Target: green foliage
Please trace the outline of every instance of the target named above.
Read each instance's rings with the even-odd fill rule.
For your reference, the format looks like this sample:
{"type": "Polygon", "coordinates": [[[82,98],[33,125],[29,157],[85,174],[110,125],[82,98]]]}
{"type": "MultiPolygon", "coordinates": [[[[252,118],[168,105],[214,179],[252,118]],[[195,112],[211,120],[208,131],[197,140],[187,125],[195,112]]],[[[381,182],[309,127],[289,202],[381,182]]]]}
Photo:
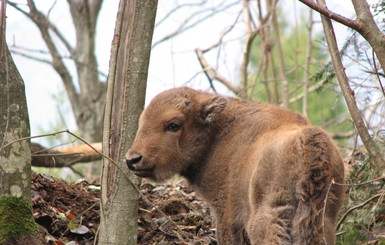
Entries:
{"type": "Polygon", "coordinates": [[[381,175],[382,171],[373,167],[370,163],[367,155],[359,152],[357,152],[352,156],[351,165],[351,172],[346,182],[354,184],[369,182],[368,184],[356,186],[352,186],[348,188],[346,202],[341,213],[341,214],[345,214],[348,210],[352,210],[347,215],[341,224],[337,233],[337,244],[369,244],[384,244],[384,242],[378,234],[383,232],[385,217],[385,203],[383,202],[384,194],[384,182],[381,180],[372,182],[381,175]]]}
{"type": "Polygon", "coordinates": [[[14,239],[26,235],[36,234],[37,230],[32,214],[32,209],[30,203],[26,199],[22,198],[15,197],[9,196],[0,196],[0,244],[4,244],[4,241],[14,239]]]}

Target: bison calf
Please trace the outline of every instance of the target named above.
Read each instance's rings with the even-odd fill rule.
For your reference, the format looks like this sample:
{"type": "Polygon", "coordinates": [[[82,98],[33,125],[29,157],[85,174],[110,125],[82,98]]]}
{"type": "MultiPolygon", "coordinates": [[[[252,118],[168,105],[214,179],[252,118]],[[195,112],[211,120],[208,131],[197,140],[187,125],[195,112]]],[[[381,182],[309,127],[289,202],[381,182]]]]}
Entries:
{"type": "Polygon", "coordinates": [[[139,176],[161,181],[178,174],[184,176],[195,189],[210,205],[217,222],[217,237],[219,244],[299,244],[334,244],[336,220],[338,212],[342,204],[344,190],[340,185],[332,185],[332,181],[344,183],[344,167],[337,149],[328,135],[321,129],[310,125],[306,119],[297,113],[276,106],[244,101],[220,96],[183,87],[169,90],[157,95],[143,112],[140,118],[138,131],[135,140],[126,155],[126,161],[129,169],[139,176]]]}

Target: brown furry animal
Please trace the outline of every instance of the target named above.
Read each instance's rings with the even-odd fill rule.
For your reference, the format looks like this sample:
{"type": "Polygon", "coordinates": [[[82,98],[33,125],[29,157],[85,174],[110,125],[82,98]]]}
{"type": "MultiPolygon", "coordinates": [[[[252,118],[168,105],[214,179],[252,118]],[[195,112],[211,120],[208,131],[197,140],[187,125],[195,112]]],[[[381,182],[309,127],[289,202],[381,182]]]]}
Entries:
{"type": "Polygon", "coordinates": [[[243,101],[236,99],[228,98],[183,87],[169,90],[157,95],[141,115],[138,132],[134,141],[126,156],[127,165],[136,175],[161,181],[178,174],[184,176],[195,189],[210,204],[217,221],[217,236],[219,244],[295,244],[299,245],[312,244],[326,244],[330,245],[335,243],[335,228],[337,215],[343,201],[343,187],[332,184],[332,180],[339,183],[344,183],[344,167],[337,149],[328,135],[322,129],[311,126],[307,120],[297,113],[275,106],[243,101]]]}

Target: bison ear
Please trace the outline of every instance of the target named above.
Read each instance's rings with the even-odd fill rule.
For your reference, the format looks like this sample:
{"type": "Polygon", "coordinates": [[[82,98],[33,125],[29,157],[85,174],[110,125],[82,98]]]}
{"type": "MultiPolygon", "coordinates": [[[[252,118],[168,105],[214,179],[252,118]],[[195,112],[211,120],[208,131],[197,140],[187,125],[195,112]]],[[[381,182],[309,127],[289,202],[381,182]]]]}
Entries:
{"type": "Polygon", "coordinates": [[[228,102],[228,99],[224,97],[220,96],[216,96],[203,105],[202,109],[201,114],[202,119],[207,122],[212,122],[218,114],[220,114],[225,108],[228,102]]]}

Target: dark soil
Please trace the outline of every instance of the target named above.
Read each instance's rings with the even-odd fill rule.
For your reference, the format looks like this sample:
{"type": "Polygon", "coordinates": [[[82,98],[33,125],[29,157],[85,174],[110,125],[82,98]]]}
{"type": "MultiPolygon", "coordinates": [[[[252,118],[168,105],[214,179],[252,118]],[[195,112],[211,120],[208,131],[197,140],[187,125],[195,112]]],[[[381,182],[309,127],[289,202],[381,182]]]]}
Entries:
{"type": "MultiPolygon", "coordinates": [[[[40,234],[48,244],[55,244],[59,245],[93,244],[99,227],[100,193],[98,186],[90,185],[87,181],[82,181],[75,184],[69,184],[62,180],[54,178],[48,175],[32,174],[32,202],[34,218],[40,229],[40,234]]],[[[215,235],[215,229],[206,204],[196,198],[195,193],[183,182],[177,185],[153,185],[148,183],[141,185],[141,191],[148,201],[141,198],[138,219],[138,244],[216,244],[215,235]]]]}

